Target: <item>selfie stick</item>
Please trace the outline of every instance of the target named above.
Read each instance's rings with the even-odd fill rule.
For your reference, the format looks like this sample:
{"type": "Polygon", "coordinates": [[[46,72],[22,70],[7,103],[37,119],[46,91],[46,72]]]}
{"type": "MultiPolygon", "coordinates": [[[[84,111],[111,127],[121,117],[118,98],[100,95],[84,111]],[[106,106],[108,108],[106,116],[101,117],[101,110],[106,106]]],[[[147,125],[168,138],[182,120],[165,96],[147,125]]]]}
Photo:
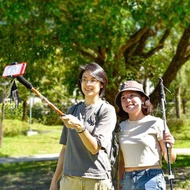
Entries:
{"type": "MultiPolygon", "coordinates": [[[[162,116],[164,124],[164,133],[165,135],[166,125],[166,120],[165,105],[166,102],[165,97],[164,87],[162,78],[158,78],[160,79],[160,94],[161,106],[162,116]]],[[[172,180],[174,179],[174,175],[172,174],[171,165],[170,158],[170,154],[169,147],[170,149],[170,144],[166,142],[167,157],[168,161],[167,159],[168,165],[168,173],[169,173],[168,177],[170,184],[170,189],[173,190],[173,185],[172,180]]]]}
{"type": "Polygon", "coordinates": [[[62,116],[66,115],[63,113],[55,106],[46,98],[37,90],[32,86],[32,84],[27,81],[22,75],[24,74],[26,67],[26,63],[22,62],[24,63],[20,63],[18,64],[17,62],[13,62],[12,65],[9,65],[5,66],[2,77],[4,78],[9,77],[13,78],[17,78],[17,80],[27,88],[31,90],[36,94],[52,108],[61,116],[62,116]]]}
{"type": "Polygon", "coordinates": [[[61,116],[62,116],[66,115],[62,112],[54,105],[45,97],[37,90],[33,87],[31,83],[30,83],[22,76],[17,76],[17,78],[16,76],[17,80],[27,88],[31,90],[36,94],[44,101],[52,108],[61,116]]]}

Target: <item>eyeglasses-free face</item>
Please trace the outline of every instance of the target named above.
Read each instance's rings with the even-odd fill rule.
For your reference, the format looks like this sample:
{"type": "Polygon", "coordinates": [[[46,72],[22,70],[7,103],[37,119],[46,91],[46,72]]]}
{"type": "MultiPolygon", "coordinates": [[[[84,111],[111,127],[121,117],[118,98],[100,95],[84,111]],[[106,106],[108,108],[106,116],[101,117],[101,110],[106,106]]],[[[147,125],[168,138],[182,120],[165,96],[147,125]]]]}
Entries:
{"type": "Polygon", "coordinates": [[[139,94],[135,92],[131,91],[132,92],[123,92],[121,96],[121,102],[124,102],[128,100],[128,99],[132,100],[132,99],[137,97],[140,98],[141,98],[140,94],[139,94]]]}

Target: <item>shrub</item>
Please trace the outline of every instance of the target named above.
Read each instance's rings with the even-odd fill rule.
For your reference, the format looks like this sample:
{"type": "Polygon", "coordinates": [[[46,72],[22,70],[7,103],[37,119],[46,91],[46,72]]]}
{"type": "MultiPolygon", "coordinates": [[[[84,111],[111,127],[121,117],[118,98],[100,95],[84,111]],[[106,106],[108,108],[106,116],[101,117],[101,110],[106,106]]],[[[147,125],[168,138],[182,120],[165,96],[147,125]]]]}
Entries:
{"type": "MultiPolygon", "coordinates": [[[[37,103],[33,105],[32,108],[32,120],[35,120],[37,122],[42,123],[43,119],[44,111],[44,104],[42,103],[37,103]]],[[[28,108],[28,117],[30,115],[29,111],[30,111],[28,108]]]]}
{"type": "Polygon", "coordinates": [[[167,124],[171,131],[172,132],[181,132],[185,130],[183,129],[187,129],[190,123],[190,121],[184,117],[180,117],[182,118],[171,118],[167,119],[167,124]]]}
{"type": "Polygon", "coordinates": [[[6,120],[8,119],[4,120],[3,125],[3,135],[5,136],[9,136],[13,137],[14,136],[26,134],[27,132],[30,128],[29,123],[23,122],[16,119],[12,120],[6,120]]]}
{"type": "Polygon", "coordinates": [[[167,121],[167,125],[169,126],[170,130],[176,141],[175,144],[175,146],[180,147],[182,147],[183,144],[183,147],[187,147],[189,144],[190,137],[189,128],[190,120],[189,120],[184,116],[181,118],[172,118],[167,121]]]}
{"type": "MultiPolygon", "coordinates": [[[[6,119],[17,119],[21,120],[22,118],[23,111],[22,104],[19,104],[17,108],[15,108],[15,106],[14,102],[6,102],[5,105],[5,110],[4,114],[6,119]]],[[[2,107],[2,104],[1,105],[2,107]]]]}
{"type": "MultiPolygon", "coordinates": [[[[32,110],[32,124],[35,120],[35,122],[44,124],[45,125],[62,125],[63,123],[60,118],[60,115],[53,109],[48,105],[43,102],[41,102],[33,105],[32,110]]],[[[68,110],[69,105],[61,106],[63,105],[54,105],[57,106],[59,110],[59,107],[64,107],[63,113],[64,112],[66,112],[67,108],[68,110]]],[[[30,114],[28,109],[28,111],[28,117],[30,114]]],[[[62,110],[61,108],[60,110],[62,110]]]]}

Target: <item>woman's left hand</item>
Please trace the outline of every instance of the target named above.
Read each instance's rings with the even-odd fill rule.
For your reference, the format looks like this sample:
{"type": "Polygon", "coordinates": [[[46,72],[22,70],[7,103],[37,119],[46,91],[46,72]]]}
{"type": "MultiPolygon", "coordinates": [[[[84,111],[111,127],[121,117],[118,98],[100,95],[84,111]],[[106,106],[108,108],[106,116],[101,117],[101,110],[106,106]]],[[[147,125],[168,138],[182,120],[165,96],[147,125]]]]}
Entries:
{"type": "Polygon", "coordinates": [[[164,155],[164,159],[168,162],[169,161],[168,158],[168,152],[165,150],[167,150],[166,147],[170,148],[169,149],[170,151],[170,162],[173,163],[176,159],[176,153],[174,149],[173,150],[173,146],[175,142],[175,141],[174,137],[168,132],[165,132],[164,134],[164,138],[161,144],[161,147],[164,155]],[[169,144],[170,145],[169,147],[167,146],[164,145],[166,145],[165,143],[169,144]]]}
{"type": "Polygon", "coordinates": [[[169,133],[167,132],[165,133],[164,134],[164,142],[168,143],[172,146],[171,147],[174,145],[175,141],[174,137],[169,133]]]}

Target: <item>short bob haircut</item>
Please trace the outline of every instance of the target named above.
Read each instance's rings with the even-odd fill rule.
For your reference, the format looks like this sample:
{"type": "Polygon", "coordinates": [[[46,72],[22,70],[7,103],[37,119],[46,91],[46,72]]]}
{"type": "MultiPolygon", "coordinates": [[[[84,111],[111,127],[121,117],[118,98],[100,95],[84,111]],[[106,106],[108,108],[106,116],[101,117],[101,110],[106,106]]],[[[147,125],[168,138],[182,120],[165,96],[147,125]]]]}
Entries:
{"type": "Polygon", "coordinates": [[[81,80],[84,72],[86,71],[90,71],[92,76],[98,80],[99,81],[100,81],[103,87],[103,88],[100,89],[99,97],[100,95],[101,99],[105,94],[106,89],[108,82],[107,74],[106,73],[102,67],[96,63],[94,62],[92,62],[84,66],[79,67],[81,68],[81,70],[79,74],[78,81],[78,85],[79,89],[84,97],[84,93],[82,91],[81,84],[81,80]]]}

